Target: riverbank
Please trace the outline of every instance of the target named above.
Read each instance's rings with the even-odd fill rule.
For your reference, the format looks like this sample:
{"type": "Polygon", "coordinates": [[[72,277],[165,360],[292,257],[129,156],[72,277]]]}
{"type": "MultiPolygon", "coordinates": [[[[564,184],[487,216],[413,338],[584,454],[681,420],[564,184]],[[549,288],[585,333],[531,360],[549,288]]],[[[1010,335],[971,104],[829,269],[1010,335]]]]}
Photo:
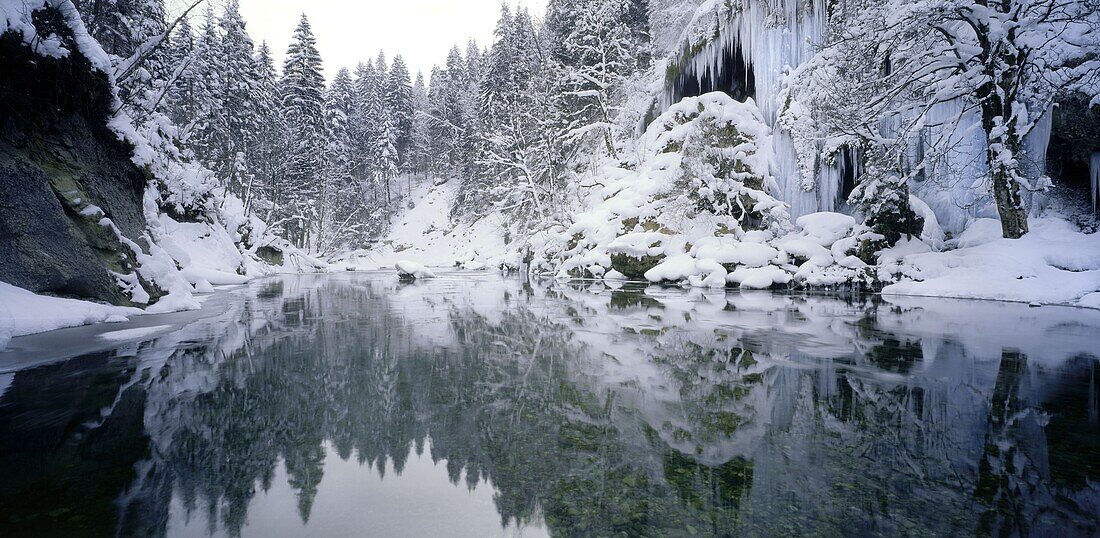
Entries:
{"type": "MultiPolygon", "coordinates": [[[[901,301],[905,297],[951,299],[984,303],[1019,303],[1042,306],[1100,309],[1100,292],[1091,292],[1077,299],[1075,289],[1100,288],[1100,271],[1089,269],[1073,271],[1092,260],[1087,249],[1100,246],[1057,243],[1044,234],[1049,227],[1040,226],[1026,242],[997,239],[981,242],[976,234],[965,234],[957,240],[966,245],[957,251],[908,253],[892,260],[915,276],[926,276],[925,280],[906,280],[886,286],[879,294],[843,286],[831,289],[791,290],[795,296],[852,297],[879,295],[901,301]],[[1021,254],[1010,258],[1004,250],[1009,248],[1021,254]],[[1063,258],[1053,260],[1051,252],[1061,253],[1063,258]],[[1058,262],[1066,264],[1060,268],[1050,265],[1058,262]],[[1019,242],[1036,248],[1020,248],[1019,242]],[[1057,280],[1064,285],[1050,285],[1057,280]]],[[[0,352],[47,356],[56,354],[57,337],[72,344],[71,356],[110,346],[110,342],[93,340],[103,333],[118,333],[115,342],[146,337],[159,328],[219,314],[233,291],[250,285],[218,286],[196,296],[202,308],[171,313],[152,313],[138,309],[35,294],[0,282],[0,352]]],[[[569,279],[610,292],[626,286],[659,294],[681,288],[715,294],[749,294],[767,296],[777,292],[691,286],[690,281],[657,283],[610,278],[569,279]]],[[[436,266],[446,278],[473,278],[497,272],[462,270],[436,266]]],[[[363,272],[335,266],[317,277],[363,272]]],[[[365,270],[392,273],[396,282],[396,272],[389,268],[365,270]]],[[[902,252],[904,245],[893,252],[902,252]]]]}

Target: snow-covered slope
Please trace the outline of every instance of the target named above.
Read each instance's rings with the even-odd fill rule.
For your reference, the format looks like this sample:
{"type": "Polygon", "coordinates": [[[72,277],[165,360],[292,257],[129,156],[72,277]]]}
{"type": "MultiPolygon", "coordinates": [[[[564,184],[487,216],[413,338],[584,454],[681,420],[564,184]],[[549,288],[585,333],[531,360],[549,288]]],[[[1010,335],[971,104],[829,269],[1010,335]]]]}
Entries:
{"type": "Polygon", "coordinates": [[[461,184],[457,179],[438,184],[425,180],[414,187],[407,199],[410,205],[395,220],[386,236],[372,249],[354,251],[337,256],[332,261],[330,270],[365,270],[394,267],[395,262],[408,260],[432,267],[447,267],[460,266],[471,269],[498,267],[502,264],[514,265],[518,260],[518,245],[509,245],[504,216],[495,212],[474,220],[452,219],[451,211],[461,184]]]}
{"type": "Polygon", "coordinates": [[[122,59],[108,54],[89,33],[72,2],[57,0],[0,0],[0,34],[4,35],[5,68],[23,75],[3,85],[3,99],[11,105],[0,113],[0,208],[0,277],[13,284],[0,283],[0,339],[142,312],[138,309],[106,306],[93,302],[34,295],[31,291],[139,307],[150,313],[200,308],[196,293],[212,291],[215,284],[239,284],[253,277],[284,271],[320,270],[323,264],[267,233],[267,225],[246,211],[244,203],[224,188],[224,180],[177,148],[177,128],[162,114],[150,113],[141,121],[133,121],[120,97],[115,75],[122,59]],[[51,11],[59,24],[52,24],[44,12],[51,11]]]}

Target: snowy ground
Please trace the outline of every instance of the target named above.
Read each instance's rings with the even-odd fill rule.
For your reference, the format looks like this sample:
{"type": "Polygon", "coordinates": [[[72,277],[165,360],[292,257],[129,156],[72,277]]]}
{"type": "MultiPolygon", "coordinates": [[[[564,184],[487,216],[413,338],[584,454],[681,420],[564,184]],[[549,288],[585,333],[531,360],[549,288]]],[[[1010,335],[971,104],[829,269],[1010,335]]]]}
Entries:
{"type": "Polygon", "coordinates": [[[6,283],[0,282],[0,349],[1,351],[12,337],[27,335],[62,328],[104,322],[128,322],[128,316],[143,314],[141,309],[99,304],[79,300],[42,296],[6,283]]]}
{"type": "Polygon", "coordinates": [[[408,199],[413,202],[398,217],[386,236],[375,249],[354,251],[334,258],[330,265],[330,271],[392,269],[397,261],[407,260],[431,267],[461,267],[469,269],[493,268],[514,257],[506,242],[503,219],[496,212],[471,223],[451,221],[450,211],[461,184],[458,179],[437,185],[425,180],[414,187],[408,199]]]}
{"type": "MultiPolygon", "coordinates": [[[[254,278],[275,274],[323,271],[323,263],[288,245],[284,245],[284,266],[274,266],[266,264],[240,250],[222,226],[206,223],[179,223],[164,215],[158,215],[151,226],[158,239],[152,254],[141,254],[143,275],[154,275],[159,283],[171,283],[169,294],[146,309],[110,305],[80,300],[41,295],[0,281],[0,352],[6,347],[11,338],[59,329],[106,322],[125,322],[132,316],[146,314],[162,314],[200,309],[207,294],[217,291],[216,286],[240,285],[254,278]]],[[[114,338],[129,338],[131,334],[123,333],[114,338]]]]}
{"type": "Polygon", "coordinates": [[[1054,217],[1030,220],[1030,233],[1017,240],[1001,238],[1000,222],[992,219],[978,219],[947,246],[956,248],[942,252],[931,251],[923,244],[904,244],[882,254],[884,262],[880,271],[892,265],[902,276],[901,282],[884,287],[883,294],[986,299],[1053,304],[1066,304],[1100,309],[1100,234],[1082,234],[1066,221],[1054,217]],[[890,259],[908,249],[914,252],[901,255],[900,260],[890,259]]]}

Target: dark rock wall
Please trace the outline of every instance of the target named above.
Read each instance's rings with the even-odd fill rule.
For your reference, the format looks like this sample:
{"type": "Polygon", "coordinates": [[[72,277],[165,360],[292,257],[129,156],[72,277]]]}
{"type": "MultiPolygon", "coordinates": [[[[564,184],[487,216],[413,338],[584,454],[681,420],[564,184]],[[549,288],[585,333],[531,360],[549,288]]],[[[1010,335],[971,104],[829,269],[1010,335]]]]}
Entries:
{"type": "MultiPolygon", "coordinates": [[[[76,52],[61,60],[39,56],[22,43],[21,37],[10,33],[0,36],[0,280],[37,292],[96,299],[127,305],[129,301],[109,272],[132,273],[136,265],[133,252],[121,244],[112,230],[99,224],[103,216],[110,218],[126,237],[137,240],[146,227],[141,204],[148,175],[131,161],[132,148],[106,127],[113,103],[111,88],[106,76],[92,69],[90,63],[76,52]],[[93,204],[104,211],[100,215],[88,207],[93,204]]],[[[64,37],[68,31],[51,19],[49,10],[36,15],[40,33],[51,31],[64,37]]]]}

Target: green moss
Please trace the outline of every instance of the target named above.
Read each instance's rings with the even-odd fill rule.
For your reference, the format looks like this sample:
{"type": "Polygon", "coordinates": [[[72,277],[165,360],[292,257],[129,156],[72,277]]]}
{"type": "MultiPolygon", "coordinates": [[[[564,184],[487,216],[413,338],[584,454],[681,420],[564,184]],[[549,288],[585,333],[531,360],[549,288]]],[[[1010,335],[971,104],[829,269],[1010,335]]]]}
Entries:
{"type": "Polygon", "coordinates": [[[268,245],[259,247],[256,251],[257,256],[266,262],[272,265],[281,266],[284,261],[284,255],[281,249],[268,245]]]}
{"type": "Polygon", "coordinates": [[[873,265],[877,264],[876,254],[880,251],[889,247],[889,243],[884,239],[877,239],[875,240],[865,239],[860,241],[856,255],[865,263],[869,265],[873,265]]]}
{"type": "Polygon", "coordinates": [[[613,254],[611,257],[611,264],[613,269],[621,273],[628,278],[635,279],[644,278],[645,272],[659,264],[664,259],[664,255],[654,256],[649,255],[637,257],[626,254],[613,254]]]}

